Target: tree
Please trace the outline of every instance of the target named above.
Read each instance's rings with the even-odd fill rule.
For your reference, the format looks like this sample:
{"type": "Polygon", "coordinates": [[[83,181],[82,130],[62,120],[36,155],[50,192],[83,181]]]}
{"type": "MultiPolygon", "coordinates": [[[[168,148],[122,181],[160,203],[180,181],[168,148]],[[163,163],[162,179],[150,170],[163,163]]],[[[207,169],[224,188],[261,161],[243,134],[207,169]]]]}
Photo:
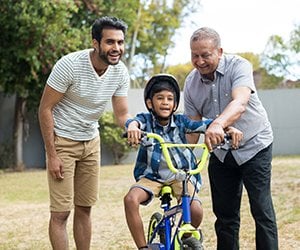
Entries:
{"type": "Polygon", "coordinates": [[[165,61],[169,48],[173,48],[174,44],[172,40],[176,30],[182,25],[184,17],[196,10],[200,3],[199,1],[183,0],[174,0],[170,1],[162,0],[150,0],[148,1],[140,1],[140,5],[138,11],[137,19],[134,25],[134,32],[132,35],[129,45],[129,50],[135,53],[130,53],[130,57],[128,59],[131,71],[134,72],[135,87],[143,87],[144,80],[147,76],[165,71],[166,69],[165,61]]]}
{"type": "Polygon", "coordinates": [[[16,94],[14,134],[14,165],[15,169],[20,170],[24,168],[22,148],[23,132],[24,121],[26,118],[26,112],[27,108],[36,108],[43,88],[54,62],[62,55],[85,45],[86,37],[85,30],[71,28],[70,23],[70,19],[73,13],[76,13],[77,8],[73,1],[69,0],[53,1],[42,1],[38,0],[26,1],[2,0],[0,4],[0,29],[1,35],[0,41],[1,45],[0,56],[0,91],[10,95],[16,94]]]}
{"type": "Polygon", "coordinates": [[[239,53],[239,55],[246,59],[251,63],[253,67],[253,71],[254,79],[256,86],[259,89],[271,89],[278,88],[278,85],[279,87],[281,81],[283,80],[282,77],[278,77],[273,74],[270,74],[262,65],[260,56],[251,52],[245,52],[243,53],[239,53]]]}
{"type": "Polygon", "coordinates": [[[267,71],[277,76],[287,78],[292,78],[296,80],[300,79],[299,67],[300,63],[300,25],[299,23],[291,33],[287,42],[282,37],[278,35],[274,35],[269,38],[267,45],[263,53],[262,58],[262,62],[267,71]]]}
{"type": "Polygon", "coordinates": [[[239,53],[237,54],[244,58],[248,60],[252,65],[253,69],[253,71],[259,70],[261,66],[260,57],[260,56],[251,52],[246,52],[242,53],[239,53]]]}
{"type": "Polygon", "coordinates": [[[274,89],[278,88],[283,80],[283,77],[279,77],[273,74],[270,74],[265,68],[261,67],[258,70],[254,71],[254,78],[256,85],[257,89],[274,89]]]}
{"type": "Polygon", "coordinates": [[[123,129],[119,127],[116,123],[114,119],[114,116],[112,112],[105,112],[100,118],[99,122],[100,126],[100,130],[101,144],[107,148],[113,154],[114,158],[114,162],[115,164],[119,164],[121,160],[121,158],[125,156],[128,151],[129,153],[130,149],[127,144],[127,140],[123,138],[122,137],[123,129]]]}

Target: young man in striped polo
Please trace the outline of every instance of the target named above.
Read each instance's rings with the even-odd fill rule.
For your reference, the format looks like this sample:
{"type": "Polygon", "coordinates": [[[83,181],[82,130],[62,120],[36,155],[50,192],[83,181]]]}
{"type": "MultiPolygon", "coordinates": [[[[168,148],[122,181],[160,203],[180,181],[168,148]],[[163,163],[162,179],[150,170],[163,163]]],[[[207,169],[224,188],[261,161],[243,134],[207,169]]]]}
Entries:
{"type": "Polygon", "coordinates": [[[91,238],[91,207],[97,202],[99,186],[100,151],[100,140],[98,126],[98,120],[104,110],[106,104],[111,100],[115,116],[119,124],[124,127],[125,122],[129,117],[128,110],[127,95],[129,84],[129,75],[126,67],[120,60],[124,52],[124,43],[127,26],[123,21],[113,17],[103,17],[96,20],[92,27],[92,36],[93,48],[67,54],[57,61],[47,81],[39,108],[39,118],[41,130],[45,145],[50,199],[50,209],[49,236],[53,249],[69,249],[66,225],[70,212],[74,206],[74,222],[73,229],[76,248],[81,250],[89,249],[91,238]]]}

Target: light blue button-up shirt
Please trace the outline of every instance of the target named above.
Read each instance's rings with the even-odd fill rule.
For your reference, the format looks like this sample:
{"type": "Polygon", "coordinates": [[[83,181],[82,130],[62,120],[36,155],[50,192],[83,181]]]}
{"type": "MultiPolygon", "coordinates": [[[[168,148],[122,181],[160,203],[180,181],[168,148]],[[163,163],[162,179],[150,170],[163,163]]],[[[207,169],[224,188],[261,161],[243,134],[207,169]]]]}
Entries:
{"type": "MultiPolygon", "coordinates": [[[[218,117],[232,100],[231,94],[233,89],[237,87],[245,86],[250,88],[252,92],[245,113],[243,113],[239,120],[232,125],[243,132],[244,137],[238,150],[232,150],[232,154],[239,165],[240,165],[251,159],[257,153],[271,144],[273,140],[273,135],[271,125],[268,119],[267,113],[258,97],[253,78],[253,73],[251,64],[243,58],[235,55],[223,55],[216,70],[214,81],[202,78],[201,74],[195,69],[190,73],[186,79],[184,90],[184,111],[187,116],[193,116],[200,115],[207,118],[214,119],[218,117]]],[[[213,150],[219,160],[223,162],[228,151],[229,147],[213,150]]]]}

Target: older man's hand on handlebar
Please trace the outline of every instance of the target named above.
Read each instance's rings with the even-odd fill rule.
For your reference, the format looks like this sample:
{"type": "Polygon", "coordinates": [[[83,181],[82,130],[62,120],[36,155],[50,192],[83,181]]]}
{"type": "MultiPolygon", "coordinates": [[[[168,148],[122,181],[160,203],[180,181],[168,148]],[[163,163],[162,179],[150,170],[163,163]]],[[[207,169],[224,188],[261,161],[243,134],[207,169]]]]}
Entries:
{"type": "Polygon", "coordinates": [[[142,132],[139,128],[139,123],[137,121],[133,121],[128,125],[127,132],[127,141],[130,146],[137,147],[137,146],[140,142],[142,136],[142,132]]]}
{"type": "Polygon", "coordinates": [[[205,143],[207,146],[209,151],[212,152],[213,150],[213,146],[221,144],[224,140],[224,130],[221,124],[220,124],[216,122],[212,122],[207,129],[205,133],[205,143]]]}
{"type": "Polygon", "coordinates": [[[239,130],[231,126],[229,126],[229,127],[225,129],[226,134],[228,134],[230,136],[231,140],[231,144],[233,149],[238,149],[241,141],[243,138],[243,133],[239,130]]]}
{"type": "Polygon", "coordinates": [[[224,137],[225,133],[228,134],[231,140],[231,145],[233,149],[238,149],[241,141],[243,138],[243,133],[239,130],[238,129],[231,126],[228,127],[224,129],[223,128],[220,123],[213,122],[207,129],[205,133],[205,143],[207,146],[210,152],[212,152],[216,145],[220,145],[225,142],[224,141],[224,137]]]}

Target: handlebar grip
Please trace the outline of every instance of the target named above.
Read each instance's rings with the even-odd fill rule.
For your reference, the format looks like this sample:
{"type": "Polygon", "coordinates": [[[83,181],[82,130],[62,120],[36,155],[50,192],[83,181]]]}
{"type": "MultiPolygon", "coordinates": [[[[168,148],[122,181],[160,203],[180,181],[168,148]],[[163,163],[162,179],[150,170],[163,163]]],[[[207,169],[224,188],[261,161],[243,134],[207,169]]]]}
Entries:
{"type": "MultiPolygon", "coordinates": [[[[120,136],[123,138],[127,138],[128,136],[128,132],[126,131],[120,136]]],[[[146,135],[147,133],[146,132],[142,132],[141,137],[147,136],[146,135]]]]}

